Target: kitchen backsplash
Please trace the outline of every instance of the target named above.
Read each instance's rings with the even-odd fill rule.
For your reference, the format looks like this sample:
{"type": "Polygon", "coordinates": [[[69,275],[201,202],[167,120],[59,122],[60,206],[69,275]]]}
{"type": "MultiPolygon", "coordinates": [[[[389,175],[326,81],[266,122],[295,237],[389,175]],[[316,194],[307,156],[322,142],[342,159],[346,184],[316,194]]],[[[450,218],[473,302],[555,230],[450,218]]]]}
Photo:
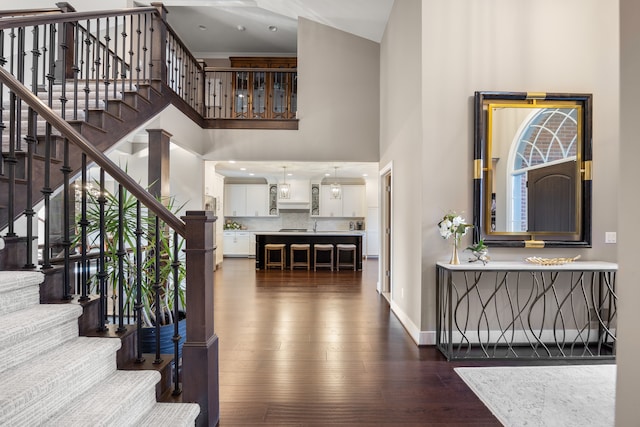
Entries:
{"type": "Polygon", "coordinates": [[[231,217],[219,218],[224,221],[231,220],[241,224],[244,229],[258,231],[277,231],[284,228],[293,229],[305,229],[312,230],[314,226],[314,221],[317,221],[317,231],[350,231],[350,222],[355,226],[358,221],[362,221],[363,229],[367,228],[363,218],[319,218],[311,217],[308,212],[281,212],[278,217],[259,217],[255,218],[249,217],[231,217]]]}

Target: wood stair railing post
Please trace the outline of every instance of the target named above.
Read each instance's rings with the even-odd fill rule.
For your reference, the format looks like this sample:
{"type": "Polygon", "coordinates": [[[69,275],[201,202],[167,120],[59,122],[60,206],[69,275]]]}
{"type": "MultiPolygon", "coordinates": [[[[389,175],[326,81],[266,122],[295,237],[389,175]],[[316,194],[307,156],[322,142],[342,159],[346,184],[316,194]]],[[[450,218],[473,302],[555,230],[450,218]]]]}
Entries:
{"type": "Polygon", "coordinates": [[[188,211],[182,218],[186,225],[186,277],[187,335],[183,348],[183,402],[198,402],[202,410],[196,424],[215,426],[219,419],[218,342],[218,338],[214,332],[213,294],[214,276],[214,229],[216,218],[212,211],[188,211]]]}
{"type": "Polygon", "coordinates": [[[157,9],[159,13],[153,15],[151,42],[152,48],[150,52],[151,58],[151,80],[158,80],[164,83],[167,83],[167,58],[165,45],[167,38],[167,29],[165,23],[166,22],[167,10],[163,4],[159,2],[154,2],[149,4],[157,9]]]}

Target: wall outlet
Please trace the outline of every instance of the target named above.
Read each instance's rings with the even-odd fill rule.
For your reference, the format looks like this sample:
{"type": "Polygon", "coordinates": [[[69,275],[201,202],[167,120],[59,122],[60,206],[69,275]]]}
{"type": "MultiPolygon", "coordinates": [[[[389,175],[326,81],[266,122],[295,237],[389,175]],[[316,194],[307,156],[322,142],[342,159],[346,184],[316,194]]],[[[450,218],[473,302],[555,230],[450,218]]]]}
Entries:
{"type": "Polygon", "coordinates": [[[605,243],[611,244],[615,244],[617,239],[617,235],[616,232],[605,232],[605,243]]]}

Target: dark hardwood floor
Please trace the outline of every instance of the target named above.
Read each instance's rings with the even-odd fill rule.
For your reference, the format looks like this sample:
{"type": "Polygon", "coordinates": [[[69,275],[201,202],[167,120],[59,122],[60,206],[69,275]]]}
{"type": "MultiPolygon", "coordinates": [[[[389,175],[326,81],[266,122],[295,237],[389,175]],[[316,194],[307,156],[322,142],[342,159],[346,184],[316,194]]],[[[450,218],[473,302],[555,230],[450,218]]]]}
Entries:
{"type": "Polygon", "coordinates": [[[376,292],[377,260],[365,260],[362,272],[344,271],[254,271],[255,260],[225,258],[222,268],[215,272],[215,330],[219,338],[220,356],[220,427],[244,426],[500,426],[500,424],[453,370],[455,366],[481,365],[479,363],[450,363],[433,347],[417,347],[391,311],[385,299],[376,292]]]}

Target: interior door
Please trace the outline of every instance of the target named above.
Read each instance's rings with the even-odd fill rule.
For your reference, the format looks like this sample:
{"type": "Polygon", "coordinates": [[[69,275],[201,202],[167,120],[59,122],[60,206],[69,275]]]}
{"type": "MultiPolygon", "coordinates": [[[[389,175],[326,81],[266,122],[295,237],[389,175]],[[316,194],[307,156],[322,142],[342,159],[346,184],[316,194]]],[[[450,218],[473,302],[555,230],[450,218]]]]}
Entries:
{"type": "Polygon", "coordinates": [[[527,199],[528,231],[543,231],[576,232],[576,161],[569,161],[535,169],[529,171],[527,177],[527,199]]]}

